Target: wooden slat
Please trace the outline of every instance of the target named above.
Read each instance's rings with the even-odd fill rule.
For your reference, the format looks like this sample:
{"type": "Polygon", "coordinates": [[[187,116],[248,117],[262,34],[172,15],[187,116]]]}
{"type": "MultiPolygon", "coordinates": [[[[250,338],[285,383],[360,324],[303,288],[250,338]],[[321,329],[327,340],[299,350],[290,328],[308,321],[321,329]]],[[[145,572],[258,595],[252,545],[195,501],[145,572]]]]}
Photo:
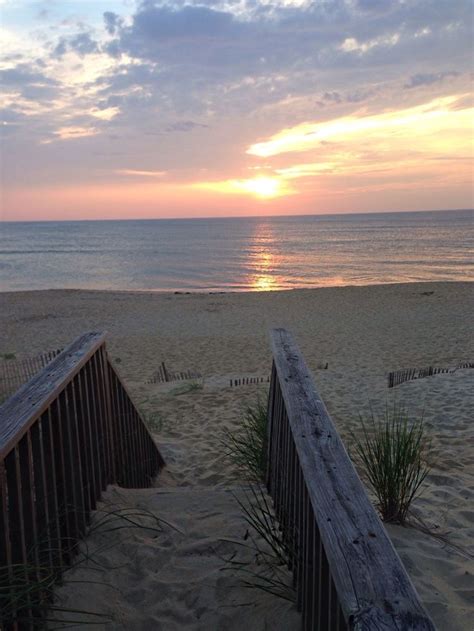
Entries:
{"type": "Polygon", "coordinates": [[[83,388],[82,380],[83,368],[74,378],[73,383],[75,390],[78,434],[81,458],[84,501],[87,518],[93,509],[93,504],[95,504],[94,481],[92,472],[91,459],[91,455],[88,427],[89,421],[89,416],[86,403],[86,395],[83,388]]]}
{"type": "Polygon", "coordinates": [[[68,459],[66,447],[66,441],[63,431],[60,402],[57,398],[49,409],[50,415],[51,445],[53,449],[54,462],[56,475],[55,476],[58,506],[58,515],[61,535],[64,561],[69,562],[71,558],[71,552],[74,546],[74,527],[73,500],[70,486],[67,481],[67,465],[68,459]]]}
{"type": "Polygon", "coordinates": [[[47,412],[43,414],[41,422],[41,436],[45,473],[45,485],[47,489],[47,495],[49,511],[49,526],[51,535],[52,547],[51,545],[54,566],[59,569],[66,560],[66,555],[63,556],[64,541],[65,533],[61,531],[61,525],[58,496],[59,494],[56,471],[56,463],[59,459],[56,453],[56,447],[52,428],[51,409],[50,407],[47,412]]]}
{"type": "MultiPolygon", "coordinates": [[[[153,446],[156,462],[155,468],[154,475],[166,464],[160,452],[156,447],[151,433],[146,424],[141,416],[137,411],[138,416],[143,424],[143,428],[149,440],[153,446]]],[[[121,389],[125,392],[126,396],[133,402],[133,398],[130,393],[126,385],[121,381],[119,376],[117,372],[110,362],[109,364],[110,374],[114,375],[118,381],[121,389]]]]}
{"type": "Polygon", "coordinates": [[[271,331],[273,354],[279,382],[312,510],[315,517],[330,572],[344,616],[350,628],[357,631],[402,630],[433,631],[434,626],[420,602],[413,585],[370,501],[323,403],[315,389],[312,377],[299,351],[288,332],[282,328],[271,331]]]}
{"type": "Polygon", "coordinates": [[[12,553],[10,539],[10,533],[8,513],[8,500],[7,475],[4,462],[0,462],[0,497],[1,501],[0,510],[0,533],[1,537],[0,546],[0,565],[4,567],[6,566],[10,567],[12,563],[12,553]]]}
{"type": "Polygon", "coordinates": [[[92,459],[94,463],[94,482],[96,498],[99,498],[102,490],[102,472],[98,441],[98,427],[100,410],[96,395],[96,391],[94,383],[94,375],[92,363],[88,362],[84,367],[83,374],[88,393],[89,405],[89,416],[91,436],[91,449],[92,459]]]}
{"type": "Polygon", "coordinates": [[[94,390],[96,399],[97,422],[96,427],[96,434],[95,439],[97,443],[101,475],[101,489],[105,492],[109,479],[108,454],[107,450],[108,446],[107,439],[107,409],[105,401],[105,395],[104,382],[101,367],[99,362],[100,350],[91,357],[90,363],[93,371],[92,386],[94,390]]]}
{"type": "Polygon", "coordinates": [[[112,402],[110,385],[109,366],[109,362],[105,344],[101,347],[99,360],[102,376],[103,384],[103,388],[105,399],[105,409],[107,430],[109,438],[109,482],[116,481],[115,459],[116,441],[114,429],[114,420],[112,416],[112,402]]]}
{"type": "Polygon", "coordinates": [[[62,434],[63,447],[62,451],[64,459],[64,478],[68,500],[65,509],[69,523],[71,542],[72,547],[75,548],[81,532],[81,521],[77,483],[77,465],[74,455],[72,430],[68,413],[68,406],[67,393],[65,390],[60,393],[58,400],[59,424],[62,434]]]}

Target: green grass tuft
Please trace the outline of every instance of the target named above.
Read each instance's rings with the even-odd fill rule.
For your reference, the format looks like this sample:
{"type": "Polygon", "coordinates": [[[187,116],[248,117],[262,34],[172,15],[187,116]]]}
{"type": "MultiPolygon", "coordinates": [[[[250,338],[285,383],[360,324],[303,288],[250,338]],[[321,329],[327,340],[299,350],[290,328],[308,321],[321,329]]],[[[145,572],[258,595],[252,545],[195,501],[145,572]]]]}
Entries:
{"type": "Polygon", "coordinates": [[[159,412],[142,412],[142,416],[148,428],[151,432],[155,432],[160,433],[162,432],[166,424],[166,420],[164,416],[159,412]]]}
{"type": "Polygon", "coordinates": [[[245,493],[244,500],[240,500],[236,495],[235,498],[241,509],[248,527],[243,541],[231,541],[235,544],[250,552],[252,557],[248,560],[239,560],[236,553],[227,559],[223,570],[236,572],[241,576],[244,587],[261,590],[288,601],[295,602],[296,594],[288,568],[296,559],[294,542],[285,538],[276,517],[269,498],[263,488],[258,484],[249,484],[249,491],[245,493]]]}
{"type": "Polygon", "coordinates": [[[195,380],[188,382],[184,383],[174,388],[169,393],[174,396],[178,396],[189,393],[198,391],[204,389],[204,380],[195,380]]]}
{"type": "Polygon", "coordinates": [[[355,450],[364,468],[366,478],[377,498],[378,508],[384,521],[405,524],[411,503],[419,495],[421,486],[430,471],[425,458],[426,440],[423,419],[410,421],[408,413],[402,405],[395,403],[391,409],[387,404],[383,418],[377,419],[372,411],[367,421],[361,417],[362,437],[352,436],[355,442],[355,450]]]}
{"type": "Polygon", "coordinates": [[[265,481],[267,466],[267,407],[258,397],[254,405],[248,405],[244,410],[241,424],[236,432],[227,432],[224,442],[227,451],[227,455],[250,481],[265,481]]]}
{"type": "MultiPolygon", "coordinates": [[[[118,531],[126,529],[151,533],[155,536],[162,532],[165,526],[178,531],[176,527],[143,508],[120,508],[104,505],[97,509],[80,542],[81,546],[75,546],[77,554],[73,557],[71,565],[66,568],[56,565],[51,566],[47,561],[50,551],[55,558],[59,551],[39,544],[37,550],[39,558],[45,558],[45,562],[35,563],[22,563],[11,566],[0,566],[0,621],[7,629],[17,623],[20,629],[60,629],[72,626],[106,625],[113,622],[111,615],[102,612],[62,607],[55,597],[55,589],[58,584],[65,585],[75,583],[112,586],[101,580],[77,580],[70,570],[86,565],[90,570],[105,571],[113,569],[101,561],[101,553],[120,543],[120,539],[113,536],[118,531]],[[94,533],[99,533],[101,541],[93,550],[88,543],[88,537],[94,533]]],[[[36,557],[32,549],[28,555],[32,558],[36,557]]]]}

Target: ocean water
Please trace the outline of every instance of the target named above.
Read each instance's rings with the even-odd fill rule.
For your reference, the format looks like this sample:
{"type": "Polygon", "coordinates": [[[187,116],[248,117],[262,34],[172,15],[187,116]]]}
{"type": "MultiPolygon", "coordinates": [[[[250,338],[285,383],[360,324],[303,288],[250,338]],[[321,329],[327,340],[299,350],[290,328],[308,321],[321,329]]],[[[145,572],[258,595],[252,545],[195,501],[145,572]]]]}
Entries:
{"type": "Polygon", "coordinates": [[[254,291],[345,285],[359,285],[400,282],[450,280],[474,280],[474,215],[472,211],[423,212],[284,217],[166,220],[0,223],[0,287],[1,291],[55,288],[188,291],[254,291]]]}

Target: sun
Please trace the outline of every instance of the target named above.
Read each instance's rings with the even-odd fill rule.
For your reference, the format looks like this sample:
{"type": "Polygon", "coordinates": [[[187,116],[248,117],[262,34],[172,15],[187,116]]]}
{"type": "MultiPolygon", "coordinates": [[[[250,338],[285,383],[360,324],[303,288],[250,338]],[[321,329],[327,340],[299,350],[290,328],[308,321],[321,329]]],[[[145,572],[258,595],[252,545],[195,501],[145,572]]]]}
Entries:
{"type": "Polygon", "coordinates": [[[281,194],[281,183],[279,179],[270,177],[258,177],[253,179],[243,180],[239,182],[241,188],[261,198],[274,198],[281,194]]]}
{"type": "Polygon", "coordinates": [[[221,181],[207,182],[197,182],[192,185],[193,188],[205,189],[227,194],[244,194],[253,196],[262,199],[271,199],[289,194],[292,192],[283,178],[270,176],[260,176],[255,178],[243,179],[234,179],[221,181]]]}

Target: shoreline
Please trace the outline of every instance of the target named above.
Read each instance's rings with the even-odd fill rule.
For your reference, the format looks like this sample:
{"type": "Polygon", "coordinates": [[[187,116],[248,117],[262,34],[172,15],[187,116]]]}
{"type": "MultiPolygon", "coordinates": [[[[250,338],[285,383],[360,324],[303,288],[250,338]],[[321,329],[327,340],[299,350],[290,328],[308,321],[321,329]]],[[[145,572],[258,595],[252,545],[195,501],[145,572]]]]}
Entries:
{"type": "Polygon", "coordinates": [[[282,288],[265,290],[257,289],[251,290],[247,289],[237,290],[222,290],[218,289],[212,290],[138,289],[112,289],[69,287],[54,288],[28,289],[0,290],[0,297],[4,295],[27,294],[37,294],[43,292],[54,293],[52,292],[89,293],[119,294],[160,295],[168,296],[170,295],[203,296],[234,295],[277,294],[291,292],[310,292],[322,290],[330,290],[356,288],[385,287],[422,285],[445,284],[474,284],[474,279],[470,280],[460,280],[428,280],[398,281],[378,283],[354,284],[326,285],[307,287],[282,288]]]}

